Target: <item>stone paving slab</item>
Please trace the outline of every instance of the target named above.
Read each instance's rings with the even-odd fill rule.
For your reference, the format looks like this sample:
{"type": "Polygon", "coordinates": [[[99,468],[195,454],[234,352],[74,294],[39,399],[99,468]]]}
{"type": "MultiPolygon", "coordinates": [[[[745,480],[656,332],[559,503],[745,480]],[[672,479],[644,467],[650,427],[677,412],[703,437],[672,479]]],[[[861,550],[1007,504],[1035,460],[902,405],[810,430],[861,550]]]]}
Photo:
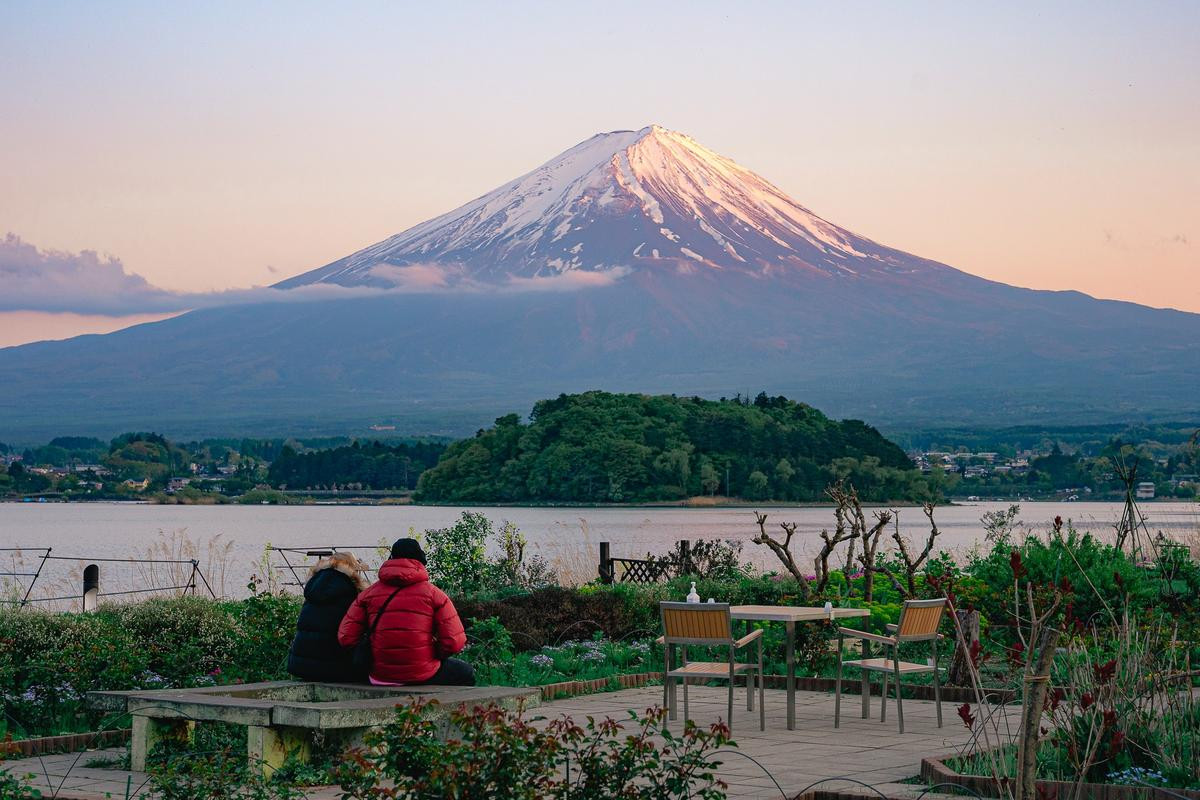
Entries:
{"type": "MultiPolygon", "coordinates": [[[[783,690],[766,690],[767,731],[758,731],[758,711],[746,712],[743,697],[735,707],[733,732],[738,751],[760,763],[732,753],[723,755],[719,774],[729,785],[729,797],[738,800],[790,797],[815,783],[846,794],[879,797],[875,793],[855,788],[854,780],[886,789],[888,796],[913,797],[917,792],[896,783],[918,775],[921,757],[955,752],[969,742],[970,734],[948,704],[943,706],[944,728],[937,728],[933,702],[910,700],[904,702],[906,734],[898,734],[894,703],[889,702],[887,722],[879,723],[877,697],[872,701],[873,718],[862,720],[858,704],[844,705],[841,727],[833,728],[833,695],[815,692],[797,692],[797,730],[786,730],[786,698],[783,690]],[[783,787],[783,794],[775,786],[775,780],[783,787]]],[[[124,797],[128,780],[135,797],[146,797],[144,774],[82,766],[87,762],[105,755],[121,757],[122,748],[78,754],[65,754],[5,762],[0,767],[18,773],[37,773],[37,785],[44,790],[61,787],[60,797],[100,800],[107,793],[114,797],[124,797]]],[[[539,725],[561,716],[628,719],[628,710],[640,712],[661,703],[661,688],[649,687],[544,702],[527,714],[545,719],[539,725]]],[[[703,726],[723,718],[727,707],[724,687],[690,687],[690,708],[692,719],[703,726]]],[[[308,800],[334,800],[340,793],[329,787],[310,790],[308,800]]],[[[682,730],[682,719],[669,723],[675,732],[682,730]]]]}

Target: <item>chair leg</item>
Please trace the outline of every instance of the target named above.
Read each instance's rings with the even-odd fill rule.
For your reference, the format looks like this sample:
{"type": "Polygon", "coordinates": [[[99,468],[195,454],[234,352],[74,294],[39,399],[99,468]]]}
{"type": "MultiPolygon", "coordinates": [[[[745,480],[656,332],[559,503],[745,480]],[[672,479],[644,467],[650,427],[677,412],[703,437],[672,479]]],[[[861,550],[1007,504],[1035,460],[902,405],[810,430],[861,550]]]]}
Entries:
{"type": "Polygon", "coordinates": [[[760,719],[760,730],[765,732],[765,701],[764,690],[765,678],[763,666],[763,661],[762,638],[760,637],[758,641],[758,667],[757,671],[758,683],[758,700],[760,719]]]}
{"type": "Polygon", "coordinates": [[[728,684],[727,707],[727,725],[732,733],[735,686],[735,677],[731,673],[728,684]]]}
{"type": "Polygon", "coordinates": [[[745,671],[746,695],[746,711],[754,711],[754,679],[754,673],[750,670],[745,671]]]}
{"type": "Polygon", "coordinates": [[[673,657],[674,649],[674,645],[667,645],[664,664],[665,668],[664,673],[664,679],[665,695],[667,698],[668,720],[677,720],[677,707],[676,703],[677,685],[675,678],[668,678],[666,674],[673,669],[674,661],[673,657]]]}
{"type": "Polygon", "coordinates": [[[894,669],[894,674],[895,696],[897,708],[897,715],[899,726],[899,733],[904,734],[904,723],[902,705],[900,677],[898,654],[898,647],[893,657],[894,669]]]}
{"type": "Polygon", "coordinates": [[[886,706],[888,686],[888,672],[882,672],[881,693],[880,710],[881,708],[880,719],[881,724],[886,721],[886,706]]]}
{"type": "Polygon", "coordinates": [[[934,670],[933,671],[933,680],[935,699],[938,726],[940,729],[943,725],[938,665],[936,642],[931,644],[934,670]]]}
{"type": "MultiPolygon", "coordinates": [[[[870,703],[871,689],[869,677],[871,673],[867,670],[861,670],[861,715],[864,720],[870,718],[870,703]]],[[[871,655],[870,643],[865,638],[861,642],[862,659],[865,661],[870,659],[871,655]]]]}
{"type": "Polygon", "coordinates": [[[841,694],[843,666],[843,635],[839,633],[838,642],[837,662],[835,692],[835,728],[840,727],[840,716],[841,694]]]}

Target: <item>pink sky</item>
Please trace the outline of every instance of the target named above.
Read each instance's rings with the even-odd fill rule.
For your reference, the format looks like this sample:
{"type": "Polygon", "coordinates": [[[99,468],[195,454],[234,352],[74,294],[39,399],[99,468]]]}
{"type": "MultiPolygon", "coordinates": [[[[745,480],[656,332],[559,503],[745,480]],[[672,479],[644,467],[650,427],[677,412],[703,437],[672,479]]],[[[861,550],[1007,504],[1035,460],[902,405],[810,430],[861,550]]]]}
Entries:
{"type": "MultiPolygon", "coordinates": [[[[766,176],[816,213],[875,240],[992,279],[1035,288],[1062,289],[1200,312],[1200,7],[1189,2],[1129,5],[1041,4],[758,4],[741,10],[722,4],[461,4],[439,9],[371,3],[338,7],[210,5],[191,8],[116,3],[97,6],[7,5],[0,15],[0,228],[41,249],[108,253],[157,288],[194,292],[267,284],[336,259],[489,191],[595,132],[663,123],[766,176]]],[[[0,312],[0,345],[120,327],[121,319],[25,312],[0,312]]]]}

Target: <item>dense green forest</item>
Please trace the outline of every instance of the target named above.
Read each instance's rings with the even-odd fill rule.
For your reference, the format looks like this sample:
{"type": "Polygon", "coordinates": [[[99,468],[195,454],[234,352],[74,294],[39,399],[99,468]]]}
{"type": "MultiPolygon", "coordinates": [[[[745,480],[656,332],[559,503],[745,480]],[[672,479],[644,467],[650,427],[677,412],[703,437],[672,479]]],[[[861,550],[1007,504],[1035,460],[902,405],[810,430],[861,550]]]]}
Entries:
{"type": "Polygon", "coordinates": [[[755,500],[820,500],[824,488],[838,477],[850,477],[863,496],[874,500],[922,499],[936,495],[938,476],[921,476],[901,449],[860,420],[832,421],[815,408],[780,397],[761,395],[754,399],[711,400],[595,391],[538,402],[525,425],[515,413],[498,419],[493,427],[449,446],[437,466],[422,474],[417,499],[434,502],[641,502],[720,494],[755,500]]]}
{"type": "Polygon", "coordinates": [[[414,488],[420,475],[435,464],[446,449],[446,444],[439,442],[421,441],[391,445],[378,442],[362,443],[355,441],[350,445],[298,454],[291,446],[284,446],[268,470],[267,476],[271,485],[293,489],[331,488],[349,485],[364,489],[393,489],[414,488]]]}

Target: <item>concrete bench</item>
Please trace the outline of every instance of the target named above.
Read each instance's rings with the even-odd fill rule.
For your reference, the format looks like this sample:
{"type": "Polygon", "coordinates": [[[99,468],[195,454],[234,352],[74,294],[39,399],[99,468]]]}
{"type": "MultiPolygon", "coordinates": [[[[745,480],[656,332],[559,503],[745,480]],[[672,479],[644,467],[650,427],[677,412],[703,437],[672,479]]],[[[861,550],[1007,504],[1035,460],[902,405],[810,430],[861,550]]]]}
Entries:
{"type": "Polygon", "coordinates": [[[450,687],[428,686],[381,687],[368,685],[277,681],[259,683],[172,690],[102,691],[87,693],[90,707],[99,710],[132,715],[131,767],[135,771],[145,771],[147,757],[156,744],[167,739],[190,740],[196,722],[220,722],[246,726],[248,730],[247,756],[251,765],[259,764],[266,775],[281,767],[290,756],[306,763],[310,756],[309,743],[315,731],[341,746],[360,744],[363,734],[392,720],[395,707],[420,698],[438,700],[443,711],[463,705],[499,704],[512,708],[537,706],[541,697],[537,689],[502,687],[450,687]]]}

